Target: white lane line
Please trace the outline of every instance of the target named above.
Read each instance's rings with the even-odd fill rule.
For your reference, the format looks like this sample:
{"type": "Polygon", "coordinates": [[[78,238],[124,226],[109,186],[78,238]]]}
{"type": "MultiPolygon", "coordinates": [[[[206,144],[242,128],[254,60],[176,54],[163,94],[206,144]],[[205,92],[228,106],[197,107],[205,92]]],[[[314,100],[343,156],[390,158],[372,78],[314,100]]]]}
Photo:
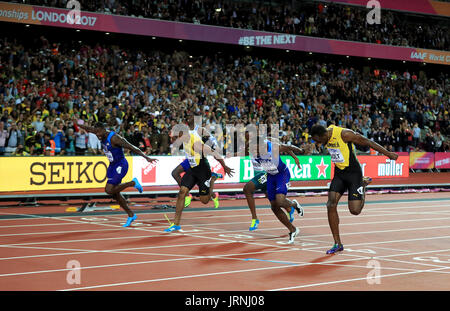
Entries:
{"type": "MultiPolygon", "coordinates": [[[[405,223],[412,222],[441,221],[446,220],[450,220],[450,217],[439,218],[406,219],[398,220],[391,220],[367,222],[343,223],[339,224],[342,226],[367,225],[376,224],[405,223]]],[[[73,233],[109,231],[128,230],[122,228],[118,226],[114,226],[115,228],[108,229],[86,230],[59,231],[43,232],[32,232],[22,233],[4,234],[0,234],[0,237],[20,236],[33,235],[58,234],[73,233]]],[[[248,224],[248,222],[232,222],[230,223],[216,223],[183,225],[183,227],[204,227],[224,225],[244,224],[248,224]]],[[[301,225],[301,229],[308,228],[314,228],[329,227],[328,223],[323,225],[301,225]]],[[[264,220],[263,223],[276,223],[280,222],[276,219],[269,220],[264,220]]],[[[106,224],[102,221],[100,222],[89,222],[89,224],[106,224]]],[[[152,226],[153,229],[164,228],[168,226],[152,226]]],[[[243,230],[229,230],[227,230],[227,232],[239,232],[243,230]]],[[[272,230],[272,228],[259,228],[259,230],[272,230]]],[[[327,218],[315,218],[318,219],[324,220],[327,218]]],[[[301,219],[302,223],[307,219],[301,219]]],[[[211,228],[217,230],[222,230],[217,228],[211,228]]],[[[136,226],[131,228],[136,229],[136,226]]],[[[355,217],[353,215],[352,219],[355,217]]]]}
{"type": "MultiPolygon", "coordinates": [[[[283,288],[279,288],[270,290],[271,291],[281,291],[297,289],[315,287],[326,285],[345,283],[358,281],[365,280],[367,281],[367,275],[366,277],[349,279],[333,281],[317,283],[287,287],[283,288]]],[[[447,268],[439,268],[424,270],[418,270],[407,272],[405,272],[390,274],[379,275],[379,278],[395,277],[396,276],[409,275],[421,273],[438,271],[443,270],[450,269],[450,267],[445,267],[447,268]]]]}

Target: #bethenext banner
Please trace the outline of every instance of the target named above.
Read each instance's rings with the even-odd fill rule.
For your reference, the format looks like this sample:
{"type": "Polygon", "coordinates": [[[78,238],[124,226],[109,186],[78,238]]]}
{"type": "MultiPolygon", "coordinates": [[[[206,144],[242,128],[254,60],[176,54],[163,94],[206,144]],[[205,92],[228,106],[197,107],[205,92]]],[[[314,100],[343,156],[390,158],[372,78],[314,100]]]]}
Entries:
{"type": "Polygon", "coordinates": [[[96,13],[84,11],[81,5],[78,10],[60,9],[48,7],[27,5],[0,1],[0,21],[6,22],[67,28],[148,36],[238,45],[255,46],[279,49],[352,56],[399,60],[450,65],[450,52],[415,48],[331,39],[314,37],[257,31],[253,30],[175,22],[171,21],[96,13]]]}

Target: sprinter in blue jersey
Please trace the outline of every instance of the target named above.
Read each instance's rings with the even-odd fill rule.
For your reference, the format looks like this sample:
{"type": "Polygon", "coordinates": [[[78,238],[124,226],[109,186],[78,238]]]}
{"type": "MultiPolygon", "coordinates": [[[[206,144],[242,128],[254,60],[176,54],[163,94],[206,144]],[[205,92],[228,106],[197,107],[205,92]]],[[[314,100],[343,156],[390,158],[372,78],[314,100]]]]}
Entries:
{"type": "Polygon", "coordinates": [[[138,180],[134,177],[132,181],[125,183],[121,183],[128,170],[128,163],[124,155],[123,148],[127,149],[134,153],[143,157],[150,163],[157,161],[157,159],[152,159],[145,154],[138,148],[131,144],[124,138],[112,131],[107,131],[102,123],[98,122],[92,127],[78,124],[77,120],[73,120],[74,124],[87,131],[95,134],[101,142],[103,151],[110,162],[110,164],[107,169],[107,183],[105,187],[105,192],[113,197],[128,215],[127,222],[122,226],[128,227],[137,217],[129,207],[126,200],[120,192],[129,187],[134,187],[141,193],[144,191],[138,180]]]}
{"type": "Polygon", "coordinates": [[[298,159],[295,153],[304,154],[305,150],[292,145],[288,145],[267,140],[258,143],[264,143],[264,148],[260,149],[258,144],[250,143],[250,138],[248,132],[245,135],[245,149],[251,157],[253,163],[258,166],[267,173],[267,196],[270,202],[272,211],[283,225],[289,230],[289,237],[288,244],[292,244],[295,238],[299,233],[299,229],[295,227],[287,216],[282,210],[282,208],[293,212],[292,208],[296,209],[300,217],[304,215],[303,209],[296,200],[292,201],[286,198],[290,180],[290,172],[286,165],[280,158],[280,153],[287,153],[292,157],[299,168],[301,167],[298,159]]]}

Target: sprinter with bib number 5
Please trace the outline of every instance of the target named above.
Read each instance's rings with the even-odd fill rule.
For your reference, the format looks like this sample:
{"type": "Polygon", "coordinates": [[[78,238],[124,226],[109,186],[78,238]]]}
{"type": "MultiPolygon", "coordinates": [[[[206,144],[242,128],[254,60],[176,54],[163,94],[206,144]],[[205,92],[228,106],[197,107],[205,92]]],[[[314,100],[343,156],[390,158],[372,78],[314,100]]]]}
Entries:
{"type": "Polygon", "coordinates": [[[333,180],[331,182],[328,194],[327,208],[329,225],[333,235],[334,241],[334,245],[331,249],[327,251],[327,254],[333,254],[344,249],[340,239],[339,230],[339,219],[337,211],[338,202],[344,193],[348,190],[348,206],[352,215],[359,215],[364,207],[365,197],[365,188],[371,181],[371,177],[363,177],[362,170],[355,153],[355,145],[367,146],[386,156],[391,160],[395,160],[399,157],[396,153],[390,152],[378,144],[351,130],[333,125],[331,125],[327,128],[321,125],[312,126],[310,134],[315,143],[325,145],[331,156],[331,160],[335,165],[335,171],[333,180]]]}

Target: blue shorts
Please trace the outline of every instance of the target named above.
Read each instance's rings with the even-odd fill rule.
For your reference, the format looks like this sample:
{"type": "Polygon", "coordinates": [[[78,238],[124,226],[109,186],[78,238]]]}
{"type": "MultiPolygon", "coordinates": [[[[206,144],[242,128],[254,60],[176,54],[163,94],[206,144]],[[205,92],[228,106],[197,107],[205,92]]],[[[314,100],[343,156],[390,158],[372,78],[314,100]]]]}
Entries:
{"type": "Polygon", "coordinates": [[[290,178],[290,174],[289,169],[286,168],[284,171],[274,175],[268,174],[267,175],[267,194],[269,201],[275,201],[277,193],[278,194],[282,194],[286,195],[288,190],[290,178]]]}
{"type": "Polygon", "coordinates": [[[185,159],[180,165],[182,166],[185,172],[187,172],[191,167],[188,159],[185,159]]]}
{"type": "Polygon", "coordinates": [[[128,168],[128,163],[127,161],[124,157],[123,159],[109,165],[107,169],[107,183],[109,184],[116,185],[120,184],[122,180],[125,176],[127,174],[128,168]]]}

